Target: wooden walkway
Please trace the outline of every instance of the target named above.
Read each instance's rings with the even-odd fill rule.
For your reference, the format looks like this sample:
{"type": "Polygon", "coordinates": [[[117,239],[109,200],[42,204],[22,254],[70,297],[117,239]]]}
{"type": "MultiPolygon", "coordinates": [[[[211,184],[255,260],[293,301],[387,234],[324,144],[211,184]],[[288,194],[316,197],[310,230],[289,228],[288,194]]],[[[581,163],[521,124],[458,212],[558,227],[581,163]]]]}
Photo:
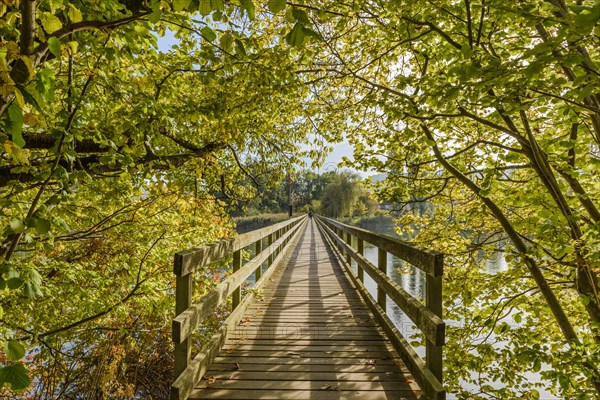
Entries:
{"type": "Polygon", "coordinates": [[[225,345],[191,395],[190,399],[309,399],[314,400],[337,399],[417,399],[421,392],[385,336],[332,252],[325,244],[315,222],[311,220],[306,226],[287,262],[269,281],[256,300],[248,308],[236,329],[228,335],[225,345]]]}

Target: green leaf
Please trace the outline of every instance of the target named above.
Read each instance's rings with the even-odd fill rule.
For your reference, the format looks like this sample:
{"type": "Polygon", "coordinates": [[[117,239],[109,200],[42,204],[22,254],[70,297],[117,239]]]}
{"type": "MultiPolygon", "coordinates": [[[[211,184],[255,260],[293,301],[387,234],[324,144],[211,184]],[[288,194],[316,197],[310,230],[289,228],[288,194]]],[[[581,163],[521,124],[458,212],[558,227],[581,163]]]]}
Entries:
{"type": "Polygon", "coordinates": [[[513,315],[513,320],[517,323],[521,323],[522,319],[522,312],[519,312],[513,315]]]}
{"type": "Polygon", "coordinates": [[[559,375],[558,379],[559,381],[559,383],[562,389],[567,390],[569,389],[570,385],[570,380],[568,376],[563,375],[559,375]]]}
{"type": "Polygon", "coordinates": [[[232,48],[233,40],[233,36],[228,32],[222,35],[221,35],[219,43],[221,48],[228,52],[231,52],[232,48]]]}
{"type": "Polygon", "coordinates": [[[322,40],[321,36],[316,32],[309,28],[303,26],[302,29],[302,33],[307,37],[311,37],[316,39],[320,41],[321,40],[322,40]]]}
{"type": "Polygon", "coordinates": [[[61,43],[59,39],[55,37],[50,37],[47,42],[49,50],[55,57],[60,58],[61,56],[61,43]]]}
{"type": "Polygon", "coordinates": [[[24,121],[22,111],[18,104],[14,101],[8,109],[7,116],[7,120],[5,124],[7,132],[12,135],[12,140],[15,144],[21,148],[26,144],[22,136],[23,124],[24,121]]]}
{"type": "Polygon", "coordinates": [[[7,280],[7,287],[12,290],[18,289],[18,288],[22,286],[24,282],[23,281],[21,278],[15,277],[7,280]]]}
{"type": "Polygon", "coordinates": [[[461,51],[462,53],[464,58],[470,58],[473,53],[471,46],[467,43],[466,43],[462,45],[461,51]]]}
{"type": "Polygon", "coordinates": [[[269,10],[273,13],[277,13],[284,10],[286,7],[286,0],[269,0],[268,5],[269,10]]]}
{"type": "Polygon", "coordinates": [[[301,23],[306,25],[310,24],[310,21],[307,14],[304,10],[294,8],[293,10],[292,8],[292,14],[294,18],[294,20],[301,23]]]}
{"type": "Polygon", "coordinates": [[[176,11],[182,11],[186,10],[189,5],[191,1],[192,0],[173,0],[173,9],[176,11]]]}
{"type": "Polygon", "coordinates": [[[82,13],[75,7],[71,4],[68,4],[68,7],[67,14],[70,20],[74,23],[81,22],[83,18],[82,17],[82,13]]]}
{"type": "Polygon", "coordinates": [[[11,340],[5,343],[5,351],[7,355],[11,360],[16,361],[24,357],[25,353],[25,348],[19,341],[13,340],[11,340]]]}
{"type": "Polygon", "coordinates": [[[216,33],[209,27],[208,26],[204,26],[200,31],[203,37],[207,40],[211,42],[215,41],[217,37],[216,33]]]}
{"type": "Polygon", "coordinates": [[[291,46],[299,46],[303,44],[305,36],[302,29],[302,25],[300,23],[296,23],[291,31],[287,34],[285,38],[287,43],[291,46]]]}
{"type": "Polygon", "coordinates": [[[159,4],[158,2],[153,4],[152,11],[148,16],[148,20],[152,23],[154,24],[160,21],[160,19],[162,15],[162,11],[160,8],[160,2],[159,4]]]}
{"type": "Polygon", "coordinates": [[[23,390],[27,388],[30,384],[30,380],[27,374],[25,367],[22,363],[18,363],[13,365],[5,366],[0,368],[0,387],[1,387],[7,384],[12,390],[17,391],[23,390]]]}
{"type": "Polygon", "coordinates": [[[241,0],[241,4],[242,8],[246,11],[250,20],[254,20],[255,18],[255,8],[254,4],[252,0],[241,0]]]}
{"type": "Polygon", "coordinates": [[[584,34],[590,33],[600,19],[600,2],[596,2],[593,7],[585,7],[576,17],[574,26],[577,32],[584,34]]]}
{"type": "Polygon", "coordinates": [[[40,218],[36,218],[36,221],[34,227],[37,232],[42,235],[47,233],[49,232],[51,228],[51,224],[48,220],[40,218]]]}
{"type": "Polygon", "coordinates": [[[42,15],[41,19],[42,25],[45,31],[49,34],[51,34],[58,30],[62,28],[62,24],[58,17],[57,17],[51,13],[45,11],[42,15]]]}
{"type": "Polygon", "coordinates": [[[211,0],[200,0],[199,5],[199,10],[200,14],[204,16],[208,15],[212,11],[211,0]]]}
{"type": "Polygon", "coordinates": [[[236,50],[236,54],[237,54],[242,57],[244,57],[246,56],[246,52],[242,41],[238,39],[235,39],[236,50]]]}
{"type": "MultiPolygon", "coordinates": [[[[26,103],[31,105],[37,110],[41,112],[42,112],[42,109],[39,104],[35,97],[22,85],[17,85],[17,87],[21,93],[26,102],[26,103]]],[[[36,90],[33,88],[29,89],[32,90],[36,90]]]]}
{"type": "Polygon", "coordinates": [[[211,6],[212,10],[217,11],[223,11],[225,7],[224,6],[224,1],[222,0],[211,0],[211,6]]]}
{"type": "Polygon", "coordinates": [[[10,228],[12,232],[18,234],[18,233],[22,233],[25,229],[25,225],[24,225],[23,221],[20,220],[15,218],[16,219],[11,220],[10,224],[10,228]]]}

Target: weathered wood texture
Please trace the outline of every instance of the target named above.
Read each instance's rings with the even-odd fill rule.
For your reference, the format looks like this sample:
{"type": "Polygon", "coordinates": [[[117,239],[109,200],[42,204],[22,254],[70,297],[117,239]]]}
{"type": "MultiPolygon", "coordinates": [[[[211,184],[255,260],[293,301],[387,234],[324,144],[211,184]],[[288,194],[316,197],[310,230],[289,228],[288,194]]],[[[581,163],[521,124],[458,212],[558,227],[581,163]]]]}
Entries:
{"type": "MultiPolygon", "coordinates": [[[[270,226],[245,235],[243,240],[233,239],[234,245],[249,244],[251,238],[255,240],[256,249],[260,248],[257,242],[268,237],[270,243],[273,233],[277,239],[265,250],[257,254],[246,265],[242,266],[241,247],[233,250],[233,274],[226,279],[195,304],[191,304],[193,285],[193,274],[189,273],[183,276],[177,276],[176,297],[176,316],[173,321],[173,339],[175,346],[175,354],[174,381],[171,387],[171,399],[186,400],[221,349],[227,336],[236,326],[249,304],[253,303],[255,292],[248,293],[242,300],[240,285],[268,259],[269,267],[256,282],[254,287],[258,289],[263,287],[280,265],[284,264],[286,255],[289,255],[295,239],[299,237],[306,222],[306,217],[300,217],[287,221],[285,225],[277,224],[278,228],[275,232],[270,226]],[[230,294],[232,298],[232,312],[223,323],[221,327],[195,357],[191,359],[192,349],[190,335],[204,319],[210,311],[223,302],[230,294]]],[[[175,256],[175,273],[178,273],[177,263],[186,257],[175,256]]],[[[183,263],[189,267],[198,267],[192,263],[183,263]]],[[[193,252],[187,254],[195,257],[193,252]]]]}
{"type": "Polygon", "coordinates": [[[190,399],[309,399],[313,400],[336,399],[417,399],[422,393],[370,311],[330,248],[326,246],[315,222],[311,220],[307,225],[288,263],[274,273],[262,292],[248,307],[235,328],[228,332],[224,346],[194,391],[190,394],[190,399]]]}

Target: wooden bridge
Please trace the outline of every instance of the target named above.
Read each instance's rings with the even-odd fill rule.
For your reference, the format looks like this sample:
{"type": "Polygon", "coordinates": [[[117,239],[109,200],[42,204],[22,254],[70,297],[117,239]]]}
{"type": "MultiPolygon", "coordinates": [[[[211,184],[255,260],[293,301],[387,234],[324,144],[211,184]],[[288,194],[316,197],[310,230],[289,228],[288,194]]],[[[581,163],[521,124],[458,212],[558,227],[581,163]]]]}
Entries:
{"type": "Polygon", "coordinates": [[[397,239],[350,226],[322,217],[309,218],[303,216],[209,245],[176,254],[174,271],[177,277],[176,296],[176,316],[173,321],[173,339],[175,346],[175,378],[172,388],[172,399],[305,399],[318,400],[341,399],[445,399],[445,391],[442,384],[442,348],[445,338],[445,325],[442,319],[441,277],[443,272],[443,258],[441,254],[417,248],[397,239]],[[405,291],[387,276],[387,252],[426,272],[426,304],[405,291]],[[394,301],[424,334],[426,351],[425,361],[419,357],[386,314],[387,300],[394,301]],[[231,259],[233,274],[194,302],[193,285],[195,272],[208,264],[231,259]],[[230,298],[232,312],[209,341],[195,350],[193,333],[214,310],[230,298]],[[365,242],[378,247],[378,266],[373,265],[363,256],[365,242]],[[363,284],[365,271],[377,284],[377,299],[373,298],[363,284]],[[249,277],[256,282],[251,290],[243,289],[249,277]],[[244,263],[245,254],[251,258],[244,263]]]}

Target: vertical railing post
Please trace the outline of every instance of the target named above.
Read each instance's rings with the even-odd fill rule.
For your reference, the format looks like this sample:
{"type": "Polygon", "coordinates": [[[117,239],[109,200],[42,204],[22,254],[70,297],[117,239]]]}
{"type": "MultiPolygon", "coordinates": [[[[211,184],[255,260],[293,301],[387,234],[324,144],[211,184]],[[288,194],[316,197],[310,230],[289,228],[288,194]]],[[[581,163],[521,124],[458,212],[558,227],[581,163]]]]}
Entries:
{"type": "MultiPolygon", "coordinates": [[[[358,253],[364,256],[364,240],[360,238],[357,237],[357,249],[358,253]]],[[[364,283],[364,272],[363,268],[359,265],[357,265],[357,272],[358,278],[360,281],[364,283]]]]}
{"type": "MultiPolygon", "coordinates": [[[[234,273],[241,268],[242,257],[242,249],[233,252],[233,271],[234,273]]],[[[232,292],[232,311],[240,304],[241,300],[241,290],[239,286],[232,292]]]]}
{"type": "MultiPolygon", "coordinates": [[[[387,252],[379,248],[378,249],[378,267],[380,271],[387,275],[387,252]]],[[[386,312],[386,294],[384,290],[378,284],[377,289],[377,301],[380,307],[386,312]]]]}
{"type": "Polygon", "coordinates": [[[268,250],[270,253],[267,260],[267,267],[268,269],[271,265],[273,261],[273,251],[272,247],[273,241],[273,235],[272,233],[268,235],[267,240],[267,244],[268,250]]]}
{"type": "MultiPolygon", "coordinates": [[[[179,315],[190,307],[192,302],[193,288],[193,273],[189,273],[185,275],[176,277],[176,305],[175,316],[179,315]]],[[[176,379],[188,366],[191,360],[191,354],[192,346],[191,337],[188,336],[182,343],[175,343],[174,354],[175,352],[174,365],[174,378],[176,379]]]]}
{"type": "MultiPolygon", "coordinates": [[[[255,247],[255,252],[256,256],[259,256],[262,251],[263,243],[262,244],[262,239],[260,239],[256,242],[255,247]]],[[[255,282],[258,282],[262,275],[262,265],[263,264],[259,265],[255,271],[255,282]]]]}
{"type": "MultiPolygon", "coordinates": [[[[442,276],[432,276],[428,274],[426,276],[426,304],[427,308],[440,318],[443,318],[442,285],[442,276]]],[[[438,380],[443,384],[443,347],[431,342],[427,339],[426,344],[426,364],[429,369],[438,380]]],[[[441,254],[435,257],[435,262],[438,267],[433,270],[443,270],[443,256],[441,254]]]]}
{"type": "MultiPolygon", "coordinates": [[[[352,235],[348,232],[347,231],[345,240],[347,244],[351,247],[352,247],[352,235]]],[[[350,251],[347,251],[346,254],[346,260],[349,265],[351,265],[352,258],[351,255],[350,251]]]]}

